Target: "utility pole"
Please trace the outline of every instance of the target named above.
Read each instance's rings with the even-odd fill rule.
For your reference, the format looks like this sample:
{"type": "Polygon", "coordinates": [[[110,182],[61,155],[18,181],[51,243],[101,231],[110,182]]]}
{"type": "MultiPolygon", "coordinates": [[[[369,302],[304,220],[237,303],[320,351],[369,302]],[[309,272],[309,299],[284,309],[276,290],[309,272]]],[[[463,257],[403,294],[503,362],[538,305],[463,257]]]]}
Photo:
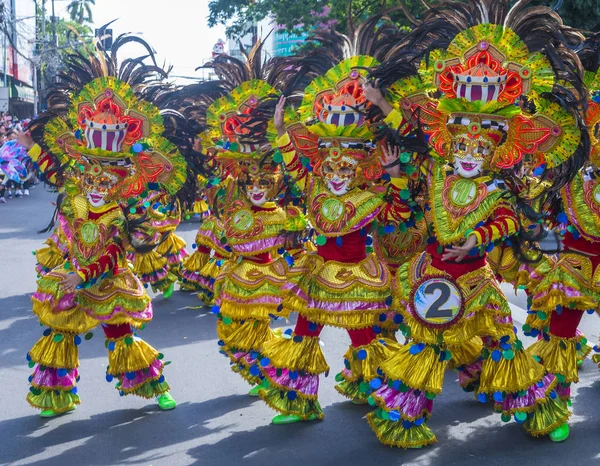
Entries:
{"type": "Polygon", "coordinates": [[[51,0],[52,4],[52,33],[53,47],[57,47],[58,45],[56,29],[55,5],[55,0],[51,0]]]}
{"type": "Polygon", "coordinates": [[[3,87],[6,88],[7,86],[7,71],[8,66],[7,45],[7,37],[8,33],[6,23],[7,25],[6,18],[6,12],[5,3],[3,2],[0,6],[0,23],[2,24],[4,33],[3,36],[3,87]]]}

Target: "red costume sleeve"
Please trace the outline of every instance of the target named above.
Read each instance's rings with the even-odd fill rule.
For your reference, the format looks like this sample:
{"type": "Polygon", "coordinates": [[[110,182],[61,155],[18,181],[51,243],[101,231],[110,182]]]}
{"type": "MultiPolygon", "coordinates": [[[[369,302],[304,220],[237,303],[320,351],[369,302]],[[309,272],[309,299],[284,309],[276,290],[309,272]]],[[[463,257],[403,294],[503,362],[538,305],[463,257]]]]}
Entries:
{"type": "Polygon", "coordinates": [[[78,269],[78,273],[84,280],[86,282],[99,277],[105,273],[117,271],[119,256],[123,253],[123,249],[115,243],[110,243],[106,249],[104,254],[101,255],[96,262],[86,267],[82,267],[78,269]]]}
{"type": "Polygon", "coordinates": [[[35,144],[28,152],[28,153],[32,159],[37,165],[39,169],[44,175],[46,179],[49,182],[56,185],[58,181],[56,176],[57,174],[57,165],[55,160],[47,153],[43,151],[39,145],[35,144]]]}
{"type": "Polygon", "coordinates": [[[485,224],[473,230],[473,234],[475,234],[477,238],[477,245],[488,244],[502,238],[516,234],[519,228],[519,220],[514,210],[507,205],[502,206],[497,208],[485,224]]]}

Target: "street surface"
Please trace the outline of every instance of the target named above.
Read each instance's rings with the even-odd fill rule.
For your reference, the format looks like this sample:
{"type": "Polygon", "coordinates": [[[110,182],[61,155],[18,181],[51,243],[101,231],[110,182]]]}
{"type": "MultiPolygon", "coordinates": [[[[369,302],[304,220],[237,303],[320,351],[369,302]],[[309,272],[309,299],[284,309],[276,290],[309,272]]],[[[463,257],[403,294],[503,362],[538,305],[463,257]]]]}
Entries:
{"type": "MultiPolygon", "coordinates": [[[[600,372],[589,358],[580,372],[581,381],[574,390],[574,415],[571,421],[571,438],[563,444],[553,444],[548,438],[536,439],[528,437],[517,423],[504,424],[488,405],[481,404],[460,389],[455,373],[448,371],[443,395],[437,398],[433,417],[429,424],[438,437],[438,443],[425,449],[406,451],[388,448],[380,444],[363,418],[369,411],[369,406],[355,406],[334,391],[334,374],[338,372],[349,341],[344,331],[326,328],[322,335],[325,353],[331,368],[331,375],[321,381],[321,403],[325,413],[324,421],[284,426],[270,426],[270,419],[275,413],[260,401],[245,395],[250,387],[229,369],[227,360],[218,353],[214,316],[191,294],[176,291],[168,301],[159,296],[154,301],[154,320],[139,334],[173,362],[164,371],[179,405],[175,411],[160,412],[154,402],[135,397],[122,397],[105,379],[107,357],[102,330],[96,330],[94,338],[80,344],[81,378],[78,389],[83,403],[73,412],[55,419],[42,420],[25,400],[30,372],[24,356],[43,331],[31,311],[30,296],[35,290],[35,256],[30,252],[41,246],[46,236],[35,232],[48,224],[54,208],[51,203],[57,197],[38,185],[28,197],[0,204],[0,386],[0,465],[204,465],[283,465],[287,466],[354,465],[404,465],[427,466],[473,465],[492,466],[559,465],[570,466],[600,463],[600,372]]],[[[525,300],[522,294],[515,296],[510,287],[506,287],[519,329],[525,318],[525,300]]],[[[582,329],[594,344],[600,331],[600,320],[594,315],[585,315],[582,329]]],[[[177,230],[191,246],[198,224],[186,223],[177,230]]]]}

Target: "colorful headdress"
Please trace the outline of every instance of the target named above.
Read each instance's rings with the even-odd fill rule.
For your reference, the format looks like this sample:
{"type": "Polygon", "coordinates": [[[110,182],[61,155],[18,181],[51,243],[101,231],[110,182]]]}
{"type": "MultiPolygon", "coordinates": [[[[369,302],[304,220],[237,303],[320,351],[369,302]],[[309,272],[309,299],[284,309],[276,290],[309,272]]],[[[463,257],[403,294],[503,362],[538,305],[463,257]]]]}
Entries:
{"type": "Polygon", "coordinates": [[[306,57],[307,66],[311,67],[319,59],[331,65],[323,74],[313,79],[303,92],[304,97],[297,111],[307,131],[294,131],[294,144],[303,156],[309,159],[315,173],[319,174],[322,163],[326,159],[332,157],[336,160],[346,160],[350,164],[361,167],[363,176],[368,179],[378,179],[382,173],[375,142],[375,129],[369,117],[370,104],[364,96],[363,85],[367,83],[369,72],[379,64],[378,58],[383,57],[388,49],[400,35],[399,31],[385,21],[378,27],[382,16],[377,16],[365,21],[356,31],[352,28],[349,36],[332,31],[320,31],[312,36],[312,40],[319,41],[320,47],[306,57]]]}
{"type": "MultiPolygon", "coordinates": [[[[248,53],[242,46],[245,62],[225,55],[218,56],[206,66],[214,69],[220,80],[214,83],[203,83],[182,90],[188,101],[194,102],[185,112],[203,121],[206,128],[200,135],[204,149],[215,151],[217,159],[223,168],[235,177],[242,175],[255,175],[261,171],[276,172],[279,161],[272,159],[275,152],[273,146],[277,135],[272,123],[272,113],[260,119],[256,118],[259,105],[267,98],[276,100],[294,74],[289,60],[277,58],[265,60],[262,52],[263,42],[259,40],[248,53]]],[[[287,117],[292,119],[293,113],[288,111],[287,117]]]]}
{"type": "MultiPolygon", "coordinates": [[[[566,161],[578,148],[581,134],[577,119],[571,112],[577,109],[564,109],[552,96],[557,78],[554,69],[560,57],[554,48],[564,29],[559,17],[549,9],[537,9],[536,22],[527,30],[520,14],[531,13],[523,10],[523,2],[518,2],[513,9],[508,9],[506,1],[471,0],[468,4],[450,2],[431,9],[423,24],[414,29],[405,44],[411,44],[410,39],[418,38],[432,48],[420,51],[429,55],[421,61],[417,76],[401,79],[388,89],[392,98],[407,118],[413,115],[418,115],[437,157],[450,160],[456,138],[468,138],[473,142],[490,146],[489,168],[496,171],[514,166],[526,157],[536,164],[552,168],[566,161]],[[536,110],[533,115],[524,113],[516,104],[522,95],[534,102],[536,110]],[[523,31],[533,45],[533,49],[509,26],[514,23],[518,31],[523,31]],[[464,24],[472,25],[464,30],[464,24]]],[[[576,81],[578,77],[575,73],[565,73],[559,77],[576,81]]],[[[573,56],[572,52],[561,49],[564,54],[573,56]]]]}
{"type": "Polygon", "coordinates": [[[149,87],[162,85],[156,80],[157,71],[164,76],[164,71],[154,65],[145,65],[141,59],[127,59],[119,66],[116,61],[116,54],[122,44],[133,41],[143,44],[147,50],[152,50],[141,39],[121,36],[115,42],[110,54],[98,48],[92,55],[69,55],[66,64],[68,69],[59,76],[59,81],[49,99],[49,108],[37,124],[43,125],[43,144],[63,165],[72,167],[69,175],[77,179],[103,177],[111,186],[111,197],[116,198],[130,198],[141,194],[149,184],[154,184],[172,194],[176,193],[186,180],[186,162],[175,146],[161,135],[164,131],[163,120],[157,107],[144,99],[142,95],[149,95],[149,87]]]}

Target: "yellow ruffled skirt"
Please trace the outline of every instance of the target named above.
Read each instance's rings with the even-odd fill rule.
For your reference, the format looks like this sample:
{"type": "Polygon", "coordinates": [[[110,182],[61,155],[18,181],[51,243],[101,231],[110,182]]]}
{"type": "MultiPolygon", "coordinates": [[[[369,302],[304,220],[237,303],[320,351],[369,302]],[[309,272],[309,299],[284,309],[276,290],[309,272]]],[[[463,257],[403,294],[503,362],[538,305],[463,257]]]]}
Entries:
{"type": "Polygon", "coordinates": [[[425,252],[397,271],[395,300],[404,317],[403,331],[412,340],[381,365],[382,377],[379,388],[372,396],[370,402],[379,408],[368,415],[368,421],[382,443],[392,446],[407,448],[426,445],[437,441],[426,421],[431,415],[434,400],[441,392],[445,373],[449,363],[453,358],[460,362],[472,358],[480,337],[482,342],[480,375],[474,390],[480,401],[494,400],[496,410],[502,413],[503,420],[508,421],[512,416],[533,435],[544,435],[562,425],[569,417],[568,409],[555,392],[556,379],[523,350],[522,344],[515,336],[509,307],[490,266],[486,265],[454,279],[444,271],[432,266],[430,257],[425,252]],[[413,294],[420,285],[433,277],[444,277],[454,283],[462,296],[463,312],[458,314],[445,326],[436,326],[435,321],[424,321],[413,307],[417,298],[413,294]]]}

